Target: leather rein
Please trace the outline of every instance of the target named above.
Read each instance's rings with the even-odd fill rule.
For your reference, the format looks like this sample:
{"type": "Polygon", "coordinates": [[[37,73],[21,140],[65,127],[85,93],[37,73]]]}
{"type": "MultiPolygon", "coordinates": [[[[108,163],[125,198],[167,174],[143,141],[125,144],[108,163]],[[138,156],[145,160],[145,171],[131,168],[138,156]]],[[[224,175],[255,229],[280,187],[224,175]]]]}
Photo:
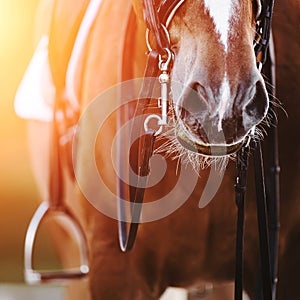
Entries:
{"type": "MultiPolygon", "coordinates": [[[[268,167],[267,174],[268,178],[266,187],[261,145],[259,141],[253,141],[248,145],[243,146],[237,153],[237,170],[235,190],[236,194],[236,203],[238,211],[237,220],[236,255],[235,300],[242,300],[243,286],[243,255],[244,233],[244,214],[247,171],[250,146],[253,150],[256,193],[257,213],[259,232],[260,255],[259,274],[261,274],[257,292],[258,296],[265,300],[275,300],[276,296],[278,236],[279,222],[279,174],[277,128],[273,126],[270,130],[270,135],[267,139],[267,145],[271,155],[271,163],[268,167]]],[[[144,17],[147,27],[146,40],[149,50],[147,63],[144,76],[145,78],[158,76],[161,87],[161,96],[159,104],[162,108],[161,116],[157,117],[159,126],[164,126],[166,122],[166,114],[167,98],[171,60],[174,58],[170,48],[170,38],[168,32],[168,26],[177,10],[185,1],[164,0],[159,5],[152,0],[144,0],[144,17]],[[150,45],[150,33],[153,38],[152,42],[154,46],[150,45]]],[[[153,131],[144,124],[145,132],[139,143],[138,149],[134,153],[133,157],[138,157],[136,172],[138,176],[138,182],[130,182],[129,195],[131,205],[131,222],[127,221],[123,200],[128,198],[127,187],[122,180],[118,179],[117,186],[117,192],[119,215],[119,239],[121,250],[125,252],[131,250],[135,241],[139,224],[142,206],[148,175],[150,171],[149,162],[152,155],[156,135],[160,133],[160,129],[153,131]]],[[[254,50],[257,60],[257,66],[269,79],[270,86],[275,87],[275,78],[274,73],[275,63],[271,33],[271,25],[274,1],[268,0],[262,3],[262,9],[256,23],[256,34],[254,42],[254,50]]],[[[150,95],[148,99],[142,98],[138,100],[134,118],[141,114],[149,104],[152,91],[150,85],[144,85],[143,94],[150,95]]],[[[124,46],[132,34],[131,25],[134,23],[130,16],[126,35],[124,46]]],[[[268,87],[270,96],[275,97],[275,88],[268,87]]],[[[126,67],[126,49],[123,58],[122,72],[126,67]]],[[[121,145],[116,153],[120,157],[121,145]]],[[[140,129],[143,124],[138,124],[140,129]]],[[[128,78],[122,77],[122,81],[128,78]]],[[[120,118],[124,118],[123,114],[120,118]]]]}

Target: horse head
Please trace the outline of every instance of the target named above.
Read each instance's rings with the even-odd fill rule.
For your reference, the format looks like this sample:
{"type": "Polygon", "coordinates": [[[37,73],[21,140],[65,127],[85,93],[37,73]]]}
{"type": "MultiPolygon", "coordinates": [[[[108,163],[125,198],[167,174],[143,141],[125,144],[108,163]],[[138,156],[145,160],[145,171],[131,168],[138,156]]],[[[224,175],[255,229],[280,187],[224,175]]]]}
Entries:
{"type": "MultiPolygon", "coordinates": [[[[174,57],[171,73],[171,91],[174,115],[176,135],[179,144],[190,150],[206,156],[223,156],[235,153],[249,137],[254,134],[256,126],[265,118],[268,110],[268,96],[263,79],[257,67],[253,46],[256,30],[256,20],[260,13],[261,7],[260,1],[227,0],[223,1],[213,0],[185,0],[181,4],[172,17],[167,27],[170,38],[170,47],[174,57]]],[[[142,1],[134,4],[141,9],[142,1]]]]}

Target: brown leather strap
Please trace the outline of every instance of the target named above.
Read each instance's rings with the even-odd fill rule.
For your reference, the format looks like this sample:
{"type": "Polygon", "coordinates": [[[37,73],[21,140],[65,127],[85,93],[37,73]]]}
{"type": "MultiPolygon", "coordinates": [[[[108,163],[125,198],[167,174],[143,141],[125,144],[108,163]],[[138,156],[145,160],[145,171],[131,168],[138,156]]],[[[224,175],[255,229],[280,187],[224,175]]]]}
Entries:
{"type": "Polygon", "coordinates": [[[244,221],[245,199],[246,189],[248,164],[249,148],[244,146],[237,154],[237,172],[235,189],[236,197],[236,203],[238,210],[237,218],[236,235],[236,251],[235,274],[235,300],[242,300],[243,290],[243,278],[244,270],[243,266],[244,244],[244,221]]]}
{"type": "Polygon", "coordinates": [[[260,142],[254,142],[254,165],[256,194],[257,212],[258,225],[259,229],[260,259],[262,284],[263,300],[272,300],[272,286],[271,279],[270,254],[269,242],[268,221],[267,211],[266,196],[264,176],[264,168],[263,163],[262,152],[260,142]]]}
{"type": "Polygon", "coordinates": [[[56,0],[54,5],[53,16],[54,23],[52,21],[49,39],[49,60],[54,84],[58,95],[62,97],[65,87],[65,81],[68,65],[79,28],[87,8],[90,0],[75,0],[77,1],[70,0],[58,1],[56,0]]]}
{"type": "Polygon", "coordinates": [[[71,178],[74,179],[72,159],[72,145],[74,129],[78,119],[78,112],[74,112],[67,99],[64,98],[65,92],[65,81],[68,64],[73,48],[79,28],[89,3],[89,0],[82,0],[76,1],[76,5],[70,0],[65,1],[55,1],[54,5],[52,21],[49,36],[49,60],[52,76],[56,90],[56,96],[53,113],[53,120],[52,124],[49,175],[49,205],[55,207],[64,206],[64,190],[63,169],[67,169],[71,178]],[[72,5],[72,12],[68,9],[72,5]]]}
{"type": "MultiPolygon", "coordinates": [[[[133,246],[135,241],[138,228],[139,227],[140,217],[145,190],[146,189],[148,176],[150,171],[149,164],[150,159],[153,153],[154,144],[155,140],[155,132],[148,132],[142,137],[143,141],[141,147],[142,145],[142,156],[141,161],[138,168],[138,179],[135,186],[132,187],[130,195],[131,213],[131,220],[129,224],[129,230],[127,231],[127,227],[126,217],[125,198],[121,198],[124,194],[124,190],[119,190],[118,200],[119,210],[119,238],[121,250],[125,252],[131,250],[133,246]]],[[[119,181],[119,187],[124,187],[124,183],[119,181]]]]}
{"type": "Polygon", "coordinates": [[[262,12],[257,23],[255,42],[255,44],[254,49],[257,60],[257,62],[262,64],[262,65],[266,62],[267,56],[267,52],[269,44],[271,33],[271,28],[273,12],[274,4],[274,0],[264,0],[266,1],[262,1],[262,12]]]}
{"type": "Polygon", "coordinates": [[[275,96],[276,91],[275,68],[275,57],[273,39],[271,38],[266,62],[263,69],[263,72],[266,77],[269,84],[267,84],[268,93],[272,98],[273,101],[270,102],[270,109],[272,121],[270,122],[275,125],[269,128],[269,132],[266,138],[268,158],[267,161],[266,182],[267,202],[269,222],[270,244],[270,257],[272,280],[273,297],[275,300],[277,280],[278,258],[279,231],[280,225],[280,219],[279,215],[280,209],[280,167],[279,158],[277,117],[276,114],[277,110],[275,96]]]}
{"type": "Polygon", "coordinates": [[[64,190],[63,167],[61,157],[61,150],[59,142],[60,141],[59,128],[59,123],[57,119],[57,114],[58,113],[54,112],[54,118],[52,124],[52,129],[51,144],[49,154],[50,152],[49,167],[49,196],[48,200],[50,207],[60,207],[64,206],[64,190]]]}
{"type": "MultiPolygon", "coordinates": [[[[145,72],[140,95],[135,108],[133,116],[130,114],[131,108],[120,109],[117,114],[118,129],[128,120],[133,117],[133,130],[138,130],[139,142],[130,148],[130,159],[123,157],[124,152],[121,140],[117,140],[117,159],[118,169],[122,172],[128,170],[129,161],[132,161],[131,166],[137,176],[137,180],[133,179],[129,175],[129,186],[121,179],[121,175],[117,180],[117,199],[119,219],[118,223],[119,227],[119,240],[122,251],[128,251],[132,249],[135,241],[140,219],[140,215],[149,171],[149,161],[152,155],[155,139],[155,131],[150,131],[142,134],[143,123],[139,117],[143,115],[150,102],[155,80],[151,79],[158,77],[158,57],[159,55],[157,51],[151,51],[148,56],[145,72]],[[129,225],[127,227],[126,204],[128,199],[131,204],[131,213],[129,225]]],[[[129,17],[124,42],[124,48],[122,62],[122,67],[120,71],[121,76],[120,81],[122,82],[133,77],[133,65],[131,59],[131,53],[126,50],[126,45],[131,45],[135,43],[135,13],[132,11],[129,17]]],[[[135,143],[131,139],[131,133],[128,133],[130,146],[135,143]]],[[[121,90],[121,102],[123,101],[122,88],[121,90]]],[[[124,102],[119,104],[124,108],[124,102]]]]}
{"type": "Polygon", "coordinates": [[[147,26],[153,35],[154,37],[155,48],[162,56],[165,52],[164,48],[169,48],[169,42],[164,29],[163,29],[161,21],[159,18],[157,10],[153,2],[153,0],[145,0],[143,1],[144,7],[144,18],[147,25],[147,26]]]}
{"type": "MultiPolygon", "coordinates": [[[[149,162],[152,155],[155,139],[155,131],[150,131],[141,136],[137,147],[131,147],[130,153],[130,157],[133,157],[137,163],[135,170],[137,174],[137,180],[130,179],[130,184],[129,191],[126,183],[119,177],[117,181],[117,194],[119,218],[119,239],[121,250],[125,252],[131,250],[134,244],[140,220],[140,217],[145,190],[149,173],[149,162]],[[131,208],[131,220],[129,223],[129,231],[127,228],[125,202],[129,193],[131,208]]],[[[143,88],[146,88],[149,93],[144,94],[151,95],[153,88],[153,80],[148,81],[151,72],[157,74],[157,69],[153,65],[153,60],[156,62],[158,56],[153,54],[149,56],[148,64],[150,61],[149,70],[148,67],[145,76],[147,76],[144,82],[143,88]]],[[[138,99],[137,106],[135,112],[134,119],[143,114],[145,109],[150,101],[150,96],[148,97],[138,99]]],[[[127,169],[124,165],[124,160],[120,159],[123,150],[119,140],[117,151],[117,159],[119,166],[119,170],[127,169]]],[[[143,125],[138,121],[134,120],[133,128],[138,128],[140,135],[143,125]]],[[[123,112],[119,112],[119,117],[120,119],[119,124],[123,121],[124,116],[120,115],[123,112]]],[[[145,93],[145,89],[143,89],[143,94],[145,93]]]]}
{"type": "MultiPolygon", "coordinates": [[[[278,151],[277,130],[276,126],[270,128],[270,133],[267,139],[268,155],[269,157],[267,177],[267,185],[265,188],[265,179],[263,161],[261,146],[259,142],[253,142],[252,148],[254,149],[254,172],[256,191],[257,216],[259,227],[260,255],[260,264],[258,277],[259,284],[257,292],[258,299],[271,300],[276,300],[276,290],[278,247],[279,211],[279,170],[278,151]]],[[[241,161],[240,154],[243,148],[238,155],[237,166],[238,170],[236,190],[236,195],[238,210],[236,253],[236,272],[235,299],[238,300],[242,299],[243,281],[243,246],[244,224],[244,196],[246,185],[246,170],[242,170],[245,166],[246,156],[241,161]]],[[[263,71],[275,86],[274,74],[273,73],[274,56],[268,50],[267,63],[264,67],[263,71]]],[[[274,96],[275,90],[268,92],[274,96]]]]}
{"type": "Polygon", "coordinates": [[[182,1],[178,0],[165,0],[163,1],[162,1],[159,7],[158,14],[159,19],[162,24],[166,24],[167,20],[172,12],[173,12],[174,9],[178,4],[180,2],[182,1]]]}
{"type": "MultiPolygon", "coordinates": [[[[266,146],[265,153],[267,153],[266,160],[266,196],[267,206],[268,222],[270,257],[271,276],[272,294],[273,300],[276,298],[277,273],[278,271],[278,245],[280,222],[279,214],[280,206],[279,175],[280,171],[278,141],[278,126],[274,125],[277,123],[275,99],[275,58],[273,41],[271,37],[270,42],[270,46],[267,50],[267,59],[262,71],[268,83],[267,85],[268,93],[273,99],[270,104],[270,109],[273,126],[269,127],[268,134],[265,138],[264,142],[266,146]]],[[[259,265],[259,276],[258,274],[259,283],[257,291],[257,299],[262,299],[263,295],[263,282],[262,273],[259,265]]]]}

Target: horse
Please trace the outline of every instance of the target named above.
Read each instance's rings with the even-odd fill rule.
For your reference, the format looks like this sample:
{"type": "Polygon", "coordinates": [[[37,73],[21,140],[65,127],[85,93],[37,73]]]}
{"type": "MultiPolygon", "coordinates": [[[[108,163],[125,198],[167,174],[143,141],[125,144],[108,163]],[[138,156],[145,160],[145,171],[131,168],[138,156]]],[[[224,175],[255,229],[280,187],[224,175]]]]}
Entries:
{"type": "MultiPolygon", "coordinates": [[[[117,218],[103,211],[102,203],[107,206],[109,211],[114,211],[116,204],[116,176],[111,156],[114,139],[117,133],[117,115],[114,111],[117,106],[114,87],[120,82],[120,68],[124,65],[123,44],[128,18],[135,10],[134,43],[126,43],[128,55],[126,65],[132,66],[127,79],[142,78],[147,61],[145,54],[148,50],[145,40],[146,26],[143,16],[143,1],[113,1],[103,0],[91,26],[77,61],[77,67],[72,78],[75,98],[79,99],[80,111],[86,116],[81,119],[76,143],[75,170],[78,185],[69,182],[68,204],[81,221],[87,238],[90,256],[89,291],[92,299],[158,299],[169,286],[192,288],[204,282],[230,282],[234,280],[236,212],[234,198],[235,154],[246,141],[260,138],[268,120],[270,102],[265,81],[257,67],[253,44],[255,38],[256,20],[262,9],[261,1],[214,1],[186,0],[176,11],[165,29],[170,41],[172,56],[172,69],[170,73],[172,105],[169,127],[153,147],[165,155],[165,175],[156,185],[146,189],[144,203],[149,204],[166,195],[176,187],[176,193],[167,199],[175,203],[175,209],[155,219],[140,224],[134,247],[130,252],[122,253],[119,248],[117,218]],[[199,200],[205,191],[211,172],[221,173],[223,177],[213,184],[213,200],[199,209],[199,200]],[[87,158],[94,155],[90,149],[91,133],[95,153],[95,162],[87,158]],[[185,179],[177,188],[174,183],[182,173],[185,179]],[[104,119],[100,129],[94,127],[100,117],[104,119]],[[95,179],[94,163],[102,180],[95,179]]],[[[298,207],[299,193],[297,189],[299,144],[297,136],[299,109],[296,103],[300,82],[296,75],[300,62],[296,55],[299,51],[298,27],[299,17],[299,3],[295,0],[288,1],[278,0],[275,5],[273,24],[276,58],[277,97],[282,101],[289,116],[287,120],[279,114],[279,133],[281,166],[281,225],[279,245],[278,299],[295,299],[297,294],[297,271],[299,264],[297,235],[300,229],[298,207]],[[292,140],[293,150],[289,145],[292,140]]],[[[50,31],[49,50],[49,60],[58,97],[65,96],[66,74],[74,42],[89,1],[82,0],[75,3],[71,1],[57,2],[50,31]]],[[[245,271],[244,288],[251,300],[255,298],[258,273],[258,246],[255,198],[253,179],[249,177],[246,207],[245,271]]],[[[67,260],[71,259],[65,238],[66,246],[57,248],[63,258],[67,260]]],[[[152,213],[142,211],[142,220],[152,213]]],[[[59,231],[55,228],[56,239],[60,240],[59,231]]],[[[149,47],[153,42],[153,38],[149,37],[149,47]]]]}

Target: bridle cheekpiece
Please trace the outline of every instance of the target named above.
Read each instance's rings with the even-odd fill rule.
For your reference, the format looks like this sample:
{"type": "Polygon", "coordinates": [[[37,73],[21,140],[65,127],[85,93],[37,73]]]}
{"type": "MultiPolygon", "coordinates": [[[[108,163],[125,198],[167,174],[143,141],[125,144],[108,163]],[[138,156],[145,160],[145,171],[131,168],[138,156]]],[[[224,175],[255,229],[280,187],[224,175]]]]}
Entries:
{"type": "MultiPolygon", "coordinates": [[[[145,120],[144,125],[145,132],[149,131],[149,123],[151,119],[156,119],[159,128],[155,133],[156,136],[161,133],[163,126],[167,125],[167,113],[169,89],[171,64],[174,58],[174,55],[171,49],[171,42],[168,28],[177,10],[186,1],[184,0],[175,1],[169,0],[162,1],[158,7],[152,0],[144,0],[144,18],[147,26],[146,35],[146,42],[149,53],[149,57],[158,57],[158,65],[157,67],[160,73],[158,78],[161,88],[161,95],[158,101],[158,106],[161,110],[161,115],[153,114],[149,115],[145,120]],[[153,35],[154,46],[151,45],[150,39],[150,35],[153,35]]],[[[146,69],[150,66],[148,62],[146,69]]],[[[155,78],[155,70],[153,74],[155,78]]]]}

